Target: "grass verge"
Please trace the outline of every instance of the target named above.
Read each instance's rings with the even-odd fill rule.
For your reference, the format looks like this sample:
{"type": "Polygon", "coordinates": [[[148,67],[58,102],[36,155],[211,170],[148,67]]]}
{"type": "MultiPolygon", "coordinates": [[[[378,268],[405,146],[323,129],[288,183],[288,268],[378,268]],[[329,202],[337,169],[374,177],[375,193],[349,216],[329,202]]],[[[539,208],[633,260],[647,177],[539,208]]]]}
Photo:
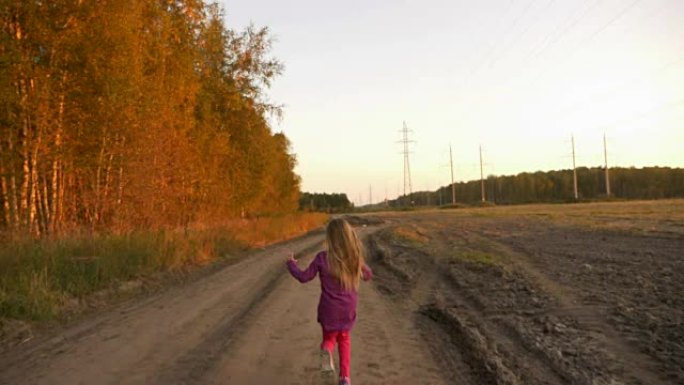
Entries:
{"type": "Polygon", "coordinates": [[[116,235],[112,234],[69,236],[58,239],[17,239],[5,242],[0,249],[0,320],[43,321],[57,318],[69,311],[75,311],[87,298],[107,290],[116,291],[129,283],[171,272],[186,272],[216,260],[229,258],[247,249],[264,246],[300,235],[323,225],[327,220],[327,214],[302,213],[275,217],[233,221],[210,227],[199,227],[185,231],[146,231],[116,235]]]}

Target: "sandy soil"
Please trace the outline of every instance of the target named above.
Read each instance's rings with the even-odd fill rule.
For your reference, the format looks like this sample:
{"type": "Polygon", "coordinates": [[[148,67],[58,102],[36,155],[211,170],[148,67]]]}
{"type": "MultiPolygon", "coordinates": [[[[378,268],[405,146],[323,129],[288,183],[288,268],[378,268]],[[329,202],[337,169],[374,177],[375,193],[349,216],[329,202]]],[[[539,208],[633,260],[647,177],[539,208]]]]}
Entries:
{"type": "MultiPolygon", "coordinates": [[[[322,235],[318,234],[269,248],[200,280],[112,310],[91,319],[18,347],[0,357],[0,384],[322,384],[318,367],[320,329],[315,319],[319,287],[316,281],[303,285],[290,278],[283,265],[287,250],[297,250],[304,266],[322,246],[322,235]]],[[[395,306],[369,284],[363,286],[359,308],[359,322],[352,335],[352,375],[356,384],[380,384],[401,382],[410,379],[420,379],[419,384],[448,384],[422,337],[418,328],[404,312],[409,310],[395,306]]],[[[360,229],[365,234],[375,231],[377,226],[360,229]]]]}

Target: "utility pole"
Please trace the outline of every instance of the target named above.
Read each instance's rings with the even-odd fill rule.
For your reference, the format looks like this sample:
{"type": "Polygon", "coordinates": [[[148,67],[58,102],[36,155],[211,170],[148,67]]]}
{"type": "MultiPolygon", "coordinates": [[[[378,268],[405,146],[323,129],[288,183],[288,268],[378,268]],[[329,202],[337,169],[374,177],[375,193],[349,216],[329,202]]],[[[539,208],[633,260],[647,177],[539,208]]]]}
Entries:
{"type": "Polygon", "coordinates": [[[485,188],[483,172],[483,166],[482,151],[482,147],[481,144],[479,148],[480,157],[480,161],[481,181],[481,198],[482,202],[485,202],[485,188]]]}
{"type": "Polygon", "coordinates": [[[402,135],[403,150],[404,160],[404,190],[403,192],[405,197],[408,196],[410,201],[410,196],[412,193],[411,175],[410,171],[409,152],[409,143],[411,142],[408,137],[409,131],[405,121],[403,123],[403,127],[401,131],[402,135]],[[408,188],[408,194],[406,193],[408,188]]]}
{"type": "Polygon", "coordinates": [[[449,146],[450,152],[450,162],[451,176],[452,196],[452,205],[455,205],[455,186],[454,182],[453,163],[452,149],[451,145],[449,146]]]}
{"type": "Polygon", "coordinates": [[[575,148],[574,135],[571,136],[572,148],[573,169],[574,196],[574,200],[578,200],[578,190],[577,173],[576,169],[575,152],[575,148]]]}
{"type": "Polygon", "coordinates": [[[604,150],[605,170],[605,174],[606,192],[606,196],[609,197],[611,196],[610,183],[609,175],[609,171],[607,157],[607,151],[606,136],[604,131],[603,141],[604,143],[604,150]]]}
{"type": "Polygon", "coordinates": [[[369,185],[369,205],[372,205],[373,202],[372,197],[372,187],[373,186],[369,185]]]}

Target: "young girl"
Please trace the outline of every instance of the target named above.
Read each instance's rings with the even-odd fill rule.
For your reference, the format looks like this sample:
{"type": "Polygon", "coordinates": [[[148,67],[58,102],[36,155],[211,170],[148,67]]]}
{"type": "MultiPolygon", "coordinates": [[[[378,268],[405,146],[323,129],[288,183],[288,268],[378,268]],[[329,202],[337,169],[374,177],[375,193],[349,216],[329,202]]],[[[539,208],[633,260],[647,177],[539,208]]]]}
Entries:
{"type": "Polygon", "coordinates": [[[323,339],[321,346],[322,371],[334,375],[334,367],[332,353],[336,343],[338,344],[340,365],[340,385],[350,385],[350,361],[351,351],[350,332],[356,320],[357,294],[358,287],[361,279],[366,280],[372,278],[372,270],[365,264],[361,245],[356,234],[348,222],[342,219],[332,219],[326,227],[326,237],[327,251],[320,251],[306,270],[302,271],[297,267],[296,261],[291,254],[287,262],[287,266],[292,276],[303,283],[310,281],[318,274],[321,282],[321,292],[318,308],[318,322],[322,325],[323,339]]]}

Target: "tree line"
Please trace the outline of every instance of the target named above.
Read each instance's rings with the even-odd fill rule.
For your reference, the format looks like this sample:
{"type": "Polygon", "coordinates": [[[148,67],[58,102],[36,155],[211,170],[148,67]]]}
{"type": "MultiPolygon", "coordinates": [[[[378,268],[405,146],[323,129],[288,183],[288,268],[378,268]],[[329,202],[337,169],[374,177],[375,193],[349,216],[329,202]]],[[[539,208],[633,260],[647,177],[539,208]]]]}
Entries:
{"type": "Polygon", "coordinates": [[[280,108],[268,100],[265,91],[284,66],[270,55],[271,40],[268,29],[249,27],[241,31],[225,28],[219,6],[198,0],[107,0],[99,1],[67,0],[9,0],[0,5],[0,173],[0,228],[33,235],[54,234],[77,228],[124,231],[137,228],[177,227],[196,222],[255,214],[273,214],[296,210],[299,200],[299,177],[294,173],[295,159],[285,134],[272,132],[267,119],[280,113],[280,108]]]}
{"type": "Polygon", "coordinates": [[[300,197],[299,204],[300,210],[306,211],[335,213],[338,212],[346,212],[353,209],[353,205],[349,200],[346,194],[342,193],[311,193],[303,192],[300,197]]]}
{"type": "MultiPolygon", "coordinates": [[[[532,173],[526,172],[510,176],[488,176],[484,181],[486,201],[498,204],[517,204],[543,202],[574,202],[573,170],[559,170],[545,172],[540,171],[532,173]]],[[[684,197],[684,169],[680,168],[661,167],[629,168],[615,167],[609,169],[611,198],[626,199],[658,199],[684,197]]],[[[578,194],[580,200],[590,200],[606,198],[605,168],[597,167],[578,167],[577,172],[578,194]]],[[[416,192],[407,197],[403,197],[389,202],[390,206],[406,206],[412,201],[414,205],[431,205],[450,204],[452,197],[451,184],[434,191],[416,192]]],[[[481,180],[455,183],[456,203],[470,204],[481,202],[481,180]]]]}

